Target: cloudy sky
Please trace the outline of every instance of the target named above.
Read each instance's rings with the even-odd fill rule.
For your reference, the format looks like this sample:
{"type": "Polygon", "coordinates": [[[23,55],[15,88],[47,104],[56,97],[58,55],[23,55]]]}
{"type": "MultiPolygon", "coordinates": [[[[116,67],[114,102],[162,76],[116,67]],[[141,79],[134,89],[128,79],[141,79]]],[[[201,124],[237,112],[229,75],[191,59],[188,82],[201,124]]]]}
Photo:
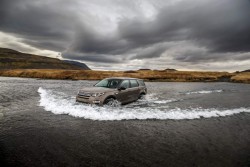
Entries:
{"type": "Polygon", "coordinates": [[[84,62],[93,69],[116,70],[122,70],[144,68],[158,69],[173,68],[184,70],[208,70],[231,71],[250,69],[250,0],[131,0],[21,0],[0,0],[0,47],[5,47],[15,49],[24,52],[54,57],[58,57],[59,53],[62,59],[70,59],[84,62]]]}

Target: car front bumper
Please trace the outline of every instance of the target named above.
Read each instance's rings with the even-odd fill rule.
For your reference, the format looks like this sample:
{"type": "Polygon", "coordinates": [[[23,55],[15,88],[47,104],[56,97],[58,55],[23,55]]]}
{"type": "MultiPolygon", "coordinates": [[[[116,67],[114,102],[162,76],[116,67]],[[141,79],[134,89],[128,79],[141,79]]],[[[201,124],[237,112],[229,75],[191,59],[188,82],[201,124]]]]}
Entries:
{"type": "Polygon", "coordinates": [[[79,102],[86,103],[90,104],[103,105],[103,102],[99,99],[98,99],[95,97],[84,98],[77,95],[76,97],[76,101],[79,102]]]}

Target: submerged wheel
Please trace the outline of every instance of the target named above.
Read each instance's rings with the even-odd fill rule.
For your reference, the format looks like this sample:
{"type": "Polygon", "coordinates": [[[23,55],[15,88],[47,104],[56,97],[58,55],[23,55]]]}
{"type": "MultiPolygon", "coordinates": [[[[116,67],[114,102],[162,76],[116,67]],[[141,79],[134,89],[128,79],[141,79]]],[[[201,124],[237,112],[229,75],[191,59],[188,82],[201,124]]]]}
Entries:
{"type": "Polygon", "coordinates": [[[145,96],[145,94],[143,93],[141,93],[138,98],[139,99],[143,99],[145,96]]]}
{"type": "Polygon", "coordinates": [[[109,98],[108,98],[104,101],[104,105],[109,105],[110,106],[114,103],[115,99],[111,97],[109,98]]]}

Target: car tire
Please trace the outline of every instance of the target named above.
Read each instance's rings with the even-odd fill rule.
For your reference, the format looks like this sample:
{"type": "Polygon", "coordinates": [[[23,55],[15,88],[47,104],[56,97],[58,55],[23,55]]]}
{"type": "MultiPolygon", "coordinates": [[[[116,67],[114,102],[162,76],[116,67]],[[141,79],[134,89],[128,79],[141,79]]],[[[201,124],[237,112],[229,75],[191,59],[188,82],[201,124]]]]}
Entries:
{"type": "Polygon", "coordinates": [[[104,102],[104,105],[112,105],[112,103],[116,100],[114,98],[110,97],[111,98],[107,98],[104,102]]]}
{"type": "Polygon", "coordinates": [[[145,94],[143,93],[141,93],[138,98],[139,99],[143,99],[145,96],[145,94]]]}

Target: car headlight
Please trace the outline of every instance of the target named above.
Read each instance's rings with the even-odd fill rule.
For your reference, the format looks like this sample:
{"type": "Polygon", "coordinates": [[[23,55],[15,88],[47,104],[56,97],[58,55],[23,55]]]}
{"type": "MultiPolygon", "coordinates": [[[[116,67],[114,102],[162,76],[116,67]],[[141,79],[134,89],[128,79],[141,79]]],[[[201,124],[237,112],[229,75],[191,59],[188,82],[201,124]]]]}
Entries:
{"type": "Polygon", "coordinates": [[[93,93],[91,96],[95,97],[104,95],[106,93],[93,93]]]}

